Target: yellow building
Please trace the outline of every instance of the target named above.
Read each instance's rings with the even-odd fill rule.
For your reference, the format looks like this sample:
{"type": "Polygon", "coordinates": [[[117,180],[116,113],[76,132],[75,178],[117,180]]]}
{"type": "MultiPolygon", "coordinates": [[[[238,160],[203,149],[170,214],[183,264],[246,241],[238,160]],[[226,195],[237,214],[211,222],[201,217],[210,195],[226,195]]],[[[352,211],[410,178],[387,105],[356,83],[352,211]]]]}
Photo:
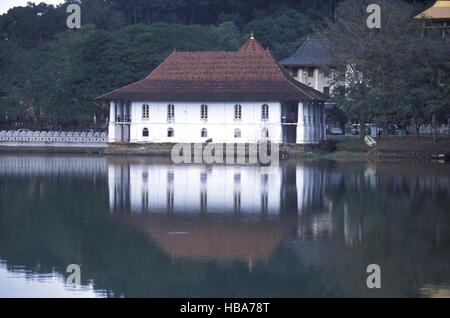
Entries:
{"type": "Polygon", "coordinates": [[[414,18],[423,20],[423,25],[424,29],[423,34],[425,34],[426,29],[434,29],[441,30],[443,39],[447,36],[450,25],[450,0],[446,0],[442,1],[438,1],[430,8],[421,13],[414,18]]]}

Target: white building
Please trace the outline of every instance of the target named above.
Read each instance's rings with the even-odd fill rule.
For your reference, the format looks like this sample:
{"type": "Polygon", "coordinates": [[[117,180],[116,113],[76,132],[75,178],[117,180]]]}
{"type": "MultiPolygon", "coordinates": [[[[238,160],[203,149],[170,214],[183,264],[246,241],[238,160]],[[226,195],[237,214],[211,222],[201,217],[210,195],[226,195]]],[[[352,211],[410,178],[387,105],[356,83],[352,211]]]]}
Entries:
{"type": "Polygon", "coordinates": [[[329,52],[329,41],[325,39],[320,39],[308,38],[292,56],[280,61],[280,64],[284,66],[292,76],[296,80],[317,90],[328,96],[329,96],[332,90],[332,79],[330,71],[330,67],[333,67],[335,63],[329,52]]]}
{"type": "Polygon", "coordinates": [[[185,142],[196,143],[210,141],[216,143],[255,143],[264,139],[276,143],[317,143],[325,139],[324,102],[326,98],[322,93],[294,80],[252,36],[237,52],[174,52],[145,79],[106,94],[97,99],[110,101],[109,142],[142,143],[174,143],[185,142]]]}

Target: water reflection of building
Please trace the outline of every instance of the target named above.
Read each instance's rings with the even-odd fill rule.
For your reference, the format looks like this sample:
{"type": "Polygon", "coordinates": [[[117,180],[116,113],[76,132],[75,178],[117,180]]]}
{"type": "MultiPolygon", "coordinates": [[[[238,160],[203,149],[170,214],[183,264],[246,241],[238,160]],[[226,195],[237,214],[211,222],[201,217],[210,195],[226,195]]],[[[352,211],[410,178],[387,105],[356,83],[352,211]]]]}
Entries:
{"type": "Polygon", "coordinates": [[[205,259],[223,261],[237,259],[247,262],[250,269],[255,262],[267,262],[274,251],[289,232],[290,225],[276,220],[241,217],[234,218],[216,214],[199,217],[193,214],[168,215],[160,214],[140,215],[136,214],[120,215],[115,216],[125,224],[129,224],[145,233],[172,258],[205,259]]]}
{"type": "Polygon", "coordinates": [[[148,164],[133,161],[126,163],[111,163],[108,168],[108,174],[110,198],[110,211],[124,222],[130,224],[144,232],[170,255],[175,258],[201,258],[221,260],[228,259],[239,259],[247,261],[250,268],[254,262],[268,260],[285,235],[289,233],[289,223],[280,221],[280,191],[282,183],[281,167],[180,165],[148,164]]]}
{"type": "Polygon", "coordinates": [[[108,172],[111,211],[129,211],[133,213],[152,213],[157,212],[180,213],[235,213],[268,214],[277,215],[280,210],[281,171],[279,167],[275,168],[235,166],[218,166],[210,167],[195,165],[190,166],[176,165],[149,165],[141,164],[119,165],[109,165],[108,172]]]}
{"type": "MultiPolygon", "coordinates": [[[[260,191],[254,199],[255,212],[240,212],[234,207],[248,201],[252,191],[242,192],[243,186],[254,186],[244,180],[256,175],[252,173],[235,176],[238,186],[234,186],[235,167],[183,166],[188,170],[198,168],[207,173],[200,173],[196,207],[184,213],[177,209],[177,180],[179,166],[150,163],[150,159],[18,156],[2,156],[0,160],[0,252],[9,272],[18,268],[28,271],[26,275],[64,273],[68,262],[83,262],[83,279],[92,279],[97,289],[112,290],[113,295],[158,297],[162,295],[186,297],[209,294],[208,286],[228,282],[218,297],[226,297],[229,290],[247,291],[238,295],[248,297],[257,292],[269,296],[313,296],[448,297],[449,286],[448,263],[449,224],[450,172],[440,165],[375,164],[340,163],[283,165],[270,171],[264,179],[257,178],[260,191]],[[173,174],[162,174],[172,196],[163,196],[162,209],[152,209],[150,195],[133,195],[143,190],[134,185],[133,172],[140,166],[173,170],[173,174]],[[375,293],[365,287],[363,275],[368,263],[380,264],[389,275],[383,288],[375,293]],[[211,194],[212,189],[231,192],[232,202],[220,211],[211,194]],[[213,185],[208,173],[215,175],[215,169],[226,169],[233,177],[233,188],[228,190],[220,186],[226,178],[216,178],[213,185]],[[274,206],[278,195],[279,210],[262,214],[265,204],[274,206]],[[212,265],[184,260],[201,258],[218,262],[212,265]],[[136,200],[149,207],[147,212],[139,210],[136,200]],[[242,272],[244,263],[255,275],[242,272]],[[105,259],[112,260],[107,272],[104,267],[105,259]],[[111,206],[106,200],[107,191],[111,191],[111,206]],[[209,213],[210,206],[216,206],[216,212],[209,213]],[[272,179],[279,180],[279,185],[270,184],[272,179]],[[172,290],[183,290],[181,294],[172,294],[172,290]],[[114,214],[106,214],[109,206],[114,214]],[[280,273],[279,268],[292,269],[280,273]],[[192,293],[192,288],[203,293],[192,293]],[[172,212],[165,205],[173,206],[172,212]],[[110,169],[113,173],[106,179],[110,169]]],[[[158,186],[158,181],[149,174],[141,180],[143,184],[158,186]]],[[[242,167],[246,169],[264,170],[258,167],[242,167]]]]}
{"type": "Polygon", "coordinates": [[[286,166],[270,167],[248,166],[221,166],[148,164],[137,161],[121,163],[111,161],[108,170],[110,201],[110,211],[118,217],[145,232],[169,254],[174,257],[212,258],[217,259],[234,258],[250,260],[266,260],[287,235],[297,235],[298,214],[321,213],[325,210],[324,200],[325,190],[325,173],[322,167],[286,166]]]}
{"type": "Polygon", "coordinates": [[[326,196],[326,186],[329,181],[330,174],[330,170],[318,165],[298,165],[296,168],[296,175],[297,197],[299,218],[297,236],[302,239],[315,239],[319,238],[330,237],[332,230],[331,203],[326,196]]]}
{"type": "Polygon", "coordinates": [[[40,175],[44,176],[59,175],[66,175],[89,176],[99,175],[104,176],[107,168],[107,164],[103,157],[72,156],[59,156],[25,155],[22,156],[12,155],[1,156],[0,165],[0,176],[21,176],[40,175]]]}

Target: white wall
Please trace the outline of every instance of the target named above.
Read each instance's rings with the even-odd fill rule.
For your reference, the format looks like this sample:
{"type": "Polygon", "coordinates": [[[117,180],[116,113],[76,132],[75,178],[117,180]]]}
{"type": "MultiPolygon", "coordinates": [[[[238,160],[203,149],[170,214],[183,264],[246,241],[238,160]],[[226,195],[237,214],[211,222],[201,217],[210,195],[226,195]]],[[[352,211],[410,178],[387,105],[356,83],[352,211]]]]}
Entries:
{"type": "Polygon", "coordinates": [[[168,102],[136,101],[132,103],[131,112],[132,121],[130,135],[130,142],[135,143],[168,142],[172,143],[187,142],[195,143],[204,142],[211,137],[214,143],[253,143],[262,139],[262,130],[266,127],[269,131],[269,139],[273,142],[280,143],[282,139],[281,118],[281,106],[279,102],[175,102],[175,119],[173,123],[167,123],[167,108],[168,102]],[[269,105],[269,121],[261,122],[261,107],[264,103],[269,105]],[[234,104],[242,104],[242,121],[234,121],[234,104]],[[202,103],[208,105],[208,120],[203,122],[200,117],[200,107],[202,103]],[[148,121],[142,118],[142,104],[150,104],[150,115],[148,121]],[[175,137],[168,138],[167,133],[169,127],[174,129],[175,137]],[[234,138],[234,132],[237,127],[241,130],[241,138],[234,138]],[[206,128],[208,132],[207,138],[201,138],[201,128],[206,128]],[[149,137],[143,137],[143,128],[149,128],[149,137]]]}
{"type": "MultiPolygon", "coordinates": [[[[269,133],[269,141],[276,143],[282,143],[281,102],[243,102],[239,103],[242,107],[242,119],[236,122],[234,118],[234,106],[239,102],[172,102],[175,107],[175,117],[173,122],[167,123],[167,110],[169,102],[159,102],[137,101],[131,103],[131,123],[115,123],[116,110],[121,113],[121,103],[111,105],[108,142],[115,142],[122,141],[134,143],[202,143],[209,139],[214,143],[255,143],[264,138],[262,129],[267,129],[269,133]],[[267,104],[269,108],[269,120],[262,122],[261,117],[262,104],[267,104]],[[203,103],[208,105],[208,120],[202,121],[200,109],[203,103]],[[145,103],[149,105],[149,118],[144,120],[142,108],[145,103]],[[241,138],[235,138],[235,129],[241,129],[241,138]],[[174,129],[174,137],[168,137],[168,128],[174,129]],[[202,137],[201,132],[204,127],[207,131],[207,137],[202,137]],[[150,132],[148,137],[143,136],[144,127],[150,132]],[[128,126],[130,130],[130,137],[128,138],[128,126]]],[[[320,102],[300,102],[298,112],[297,143],[302,144],[318,143],[325,138],[324,104],[320,102]],[[306,115],[306,124],[303,120],[306,115]]]]}
{"type": "MultiPolygon", "coordinates": [[[[303,68],[299,68],[298,76],[293,76],[294,79],[319,91],[323,93],[324,91],[324,87],[330,87],[330,93],[332,89],[332,78],[324,75],[324,68],[312,67],[314,70],[312,78],[308,76],[308,67],[303,68]]],[[[290,74],[292,74],[294,67],[286,67],[290,74]]]]}

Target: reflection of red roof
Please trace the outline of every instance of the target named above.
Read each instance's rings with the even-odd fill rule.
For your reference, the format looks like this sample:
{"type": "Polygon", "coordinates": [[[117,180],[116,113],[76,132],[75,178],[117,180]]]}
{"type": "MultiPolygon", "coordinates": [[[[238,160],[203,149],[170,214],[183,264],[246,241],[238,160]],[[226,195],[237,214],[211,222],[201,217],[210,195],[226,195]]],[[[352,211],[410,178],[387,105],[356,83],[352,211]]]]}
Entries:
{"type": "Polygon", "coordinates": [[[323,100],[327,98],[321,93],[292,79],[273,58],[255,39],[251,38],[237,52],[174,52],[145,79],[103,95],[98,99],[118,99],[160,101],[260,101],[309,100],[323,100]]]}
{"type": "Polygon", "coordinates": [[[277,221],[254,221],[248,222],[231,219],[223,220],[219,218],[184,216],[150,215],[122,215],[123,221],[132,225],[147,233],[151,238],[155,242],[172,257],[177,258],[212,259],[219,260],[234,259],[260,261],[268,260],[281,241],[286,231],[277,221]]]}

